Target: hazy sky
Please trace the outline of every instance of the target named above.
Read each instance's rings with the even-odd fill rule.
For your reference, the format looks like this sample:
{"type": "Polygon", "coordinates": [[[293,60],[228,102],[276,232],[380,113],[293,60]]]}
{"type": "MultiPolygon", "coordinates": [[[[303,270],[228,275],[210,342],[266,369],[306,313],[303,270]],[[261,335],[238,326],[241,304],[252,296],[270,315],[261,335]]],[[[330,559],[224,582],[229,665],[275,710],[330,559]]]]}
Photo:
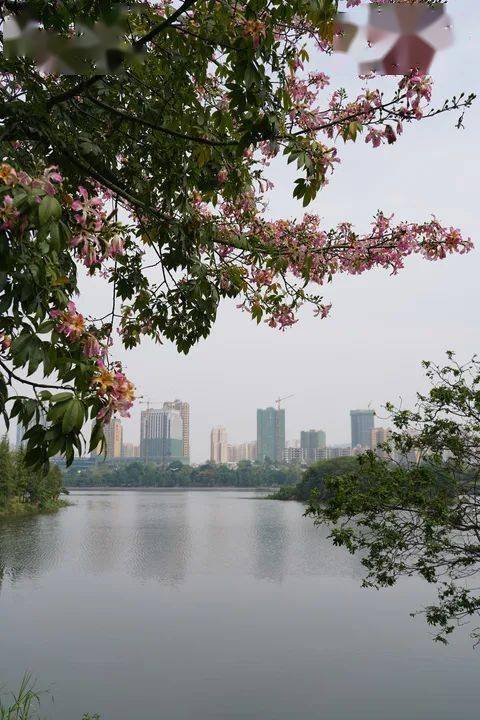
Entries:
{"type": "MultiPolygon", "coordinates": [[[[256,408],[271,405],[279,395],[295,395],[285,402],[287,439],[298,438],[301,428],[322,428],[327,432],[327,444],[350,442],[349,409],[370,406],[379,412],[387,400],[411,403],[423,383],[421,359],[439,360],[446,349],[453,349],[465,360],[479,349],[479,297],[480,253],[478,249],[468,255],[451,257],[435,263],[410,258],[404,271],[394,278],[385,271],[371,271],[359,277],[338,277],[325,290],[325,299],[334,304],[328,320],[315,319],[308,307],[301,313],[300,323],[283,333],[255,323],[229,303],[222,304],[213,334],[185,356],[179,356],[172,345],[157,346],[148,341],[133,351],[117,353],[139,392],[155,403],[179,397],[190,402],[192,459],[196,463],[209,457],[209,433],[213,425],[225,425],[232,443],[256,438],[256,408]]],[[[465,117],[465,130],[455,130],[456,114],[447,114],[407,127],[398,144],[373,150],[362,142],[338,147],[342,160],[329,185],[307,209],[324,217],[326,228],[342,220],[351,220],[364,232],[377,208],[403,219],[422,221],[435,213],[442,222],[458,226],[478,244],[479,212],[478,132],[480,115],[478,101],[465,117]]],[[[431,70],[435,83],[434,99],[440,105],[445,97],[464,91],[478,91],[480,9],[477,0],[452,0],[448,8],[455,25],[455,46],[437,55],[431,70]]],[[[301,217],[303,209],[291,196],[292,176],[280,161],[271,167],[276,186],[269,209],[271,217],[301,217]]],[[[332,75],[332,87],[360,88],[354,58],[336,56],[332,59],[319,55],[317,67],[332,75]]],[[[96,311],[109,295],[93,280],[83,282],[84,295],[78,304],[83,312],[96,311]]],[[[123,421],[125,440],[138,442],[140,406],[135,406],[130,420],[123,421]]],[[[394,77],[387,82],[393,89],[394,77]]]]}

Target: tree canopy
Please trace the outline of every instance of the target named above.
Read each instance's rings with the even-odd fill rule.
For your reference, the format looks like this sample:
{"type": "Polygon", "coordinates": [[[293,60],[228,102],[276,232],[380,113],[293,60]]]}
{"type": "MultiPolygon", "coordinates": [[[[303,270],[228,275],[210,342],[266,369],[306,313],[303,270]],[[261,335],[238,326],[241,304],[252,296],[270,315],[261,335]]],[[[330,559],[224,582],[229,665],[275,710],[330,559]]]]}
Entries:
{"type": "MultiPolygon", "coordinates": [[[[382,459],[371,453],[359,458],[357,468],[343,475],[327,478],[325,489],[314,495],[307,511],[317,522],[329,524],[333,542],[359,554],[366,573],[363,585],[377,587],[392,586],[401,576],[418,576],[435,585],[439,600],[424,609],[428,623],[436,629],[435,639],[444,642],[457,626],[480,612],[480,596],[472,581],[480,568],[480,498],[478,490],[480,475],[480,360],[475,357],[464,365],[457,362],[453,353],[449,353],[445,366],[424,363],[431,386],[428,393],[418,395],[418,406],[412,410],[390,408],[395,431],[384,447],[389,459],[382,459]]],[[[473,633],[478,642],[479,632],[477,628],[473,633]]]]}
{"type": "Polygon", "coordinates": [[[136,346],[144,336],[171,341],[184,353],[210,332],[221,298],[231,298],[257,322],[284,329],[296,322],[297,309],[309,302],[320,317],[326,317],[331,306],[318,289],[340,273],[358,274],[378,266],[397,273],[412,253],[433,260],[472,248],[456,226],[445,226],[436,218],[411,223],[378,211],[365,235],[358,232],[347,219],[335,228],[326,228],[319,217],[308,213],[300,220],[267,218],[266,205],[272,185],[267,166],[278,155],[298,168],[292,194],[307,206],[328,181],[340,160],[340,145],[362,138],[374,148],[396,142],[407,127],[449,110],[459,111],[459,124],[474,96],[459,95],[435,107],[431,105],[432,80],[413,68],[407,76],[393,80],[389,96],[372,86],[372,78],[362,77],[357,95],[350,97],[322,71],[322,59],[331,49],[337,0],[195,0],[134,3],[38,0],[3,3],[3,21],[11,28],[0,62],[1,167],[0,172],[0,408],[7,423],[15,416],[27,429],[27,462],[47,466],[49,457],[62,452],[69,462],[84,449],[83,426],[93,420],[90,449],[103,443],[103,425],[116,413],[127,414],[134,399],[134,386],[110,353],[113,333],[118,332],[126,349],[136,346]],[[79,265],[111,285],[112,302],[95,317],[85,317],[77,302],[79,265]]]}
{"type": "Polygon", "coordinates": [[[93,468],[77,471],[74,464],[65,474],[65,485],[83,487],[91,486],[122,487],[263,487],[292,484],[299,480],[301,473],[299,468],[288,466],[279,467],[247,461],[240,461],[235,469],[228,466],[207,463],[193,467],[174,462],[164,468],[138,461],[115,465],[99,464],[93,468]]]}

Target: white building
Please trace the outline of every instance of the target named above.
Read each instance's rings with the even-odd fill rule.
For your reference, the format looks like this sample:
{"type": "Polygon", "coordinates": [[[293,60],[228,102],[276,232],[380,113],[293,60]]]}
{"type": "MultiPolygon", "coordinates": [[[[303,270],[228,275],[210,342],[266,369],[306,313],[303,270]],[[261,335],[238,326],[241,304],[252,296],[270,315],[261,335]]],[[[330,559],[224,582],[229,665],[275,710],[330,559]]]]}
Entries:
{"type": "Polygon", "coordinates": [[[210,459],[212,463],[221,464],[229,462],[228,447],[228,437],[226,428],[222,426],[212,428],[211,433],[211,444],[210,459]]]}

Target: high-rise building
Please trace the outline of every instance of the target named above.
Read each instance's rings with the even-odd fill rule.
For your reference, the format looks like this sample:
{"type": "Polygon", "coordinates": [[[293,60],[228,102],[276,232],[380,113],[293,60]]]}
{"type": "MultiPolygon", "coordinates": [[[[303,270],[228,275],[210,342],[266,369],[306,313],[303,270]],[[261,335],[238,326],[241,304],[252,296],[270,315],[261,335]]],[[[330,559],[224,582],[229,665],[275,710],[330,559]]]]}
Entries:
{"type": "Polygon", "coordinates": [[[312,462],[316,462],[326,460],[328,457],[328,449],[325,447],[321,448],[317,448],[312,451],[312,455],[311,460],[312,462]]]}
{"type": "Polygon", "coordinates": [[[189,462],[190,454],[190,410],[189,403],[176,399],[173,401],[164,402],[163,408],[169,410],[176,410],[180,412],[183,425],[182,438],[183,455],[187,464],[189,462]]]}
{"type": "Polygon", "coordinates": [[[286,448],[300,448],[300,440],[298,439],[294,439],[292,440],[286,440],[285,445],[286,448]]]}
{"type": "Polygon", "coordinates": [[[304,452],[304,457],[307,462],[312,462],[316,460],[315,451],[317,450],[326,448],[326,433],[322,430],[317,430],[312,429],[305,431],[301,431],[300,446],[304,452]]]}
{"type": "Polygon", "coordinates": [[[128,458],[135,457],[140,457],[140,450],[139,445],[129,442],[122,444],[122,457],[128,458]]]}
{"type": "Polygon", "coordinates": [[[303,448],[290,446],[285,448],[283,452],[283,461],[288,464],[293,464],[298,465],[302,464],[305,460],[305,454],[303,448]]]}
{"type": "Polygon", "coordinates": [[[256,441],[250,441],[240,444],[239,449],[239,460],[247,460],[253,462],[256,460],[257,454],[257,445],[256,441]]]}
{"type": "Polygon", "coordinates": [[[374,420],[375,414],[374,410],[367,409],[350,410],[351,424],[351,447],[354,448],[359,447],[367,449],[370,449],[371,443],[371,432],[374,427],[374,420]]]}
{"type": "Polygon", "coordinates": [[[122,453],[122,442],[123,434],[121,421],[117,418],[113,418],[109,423],[104,426],[104,432],[106,443],[106,459],[110,459],[120,457],[122,453]]]}
{"type": "Polygon", "coordinates": [[[333,459],[341,457],[347,457],[352,455],[352,448],[349,446],[331,446],[326,449],[326,455],[328,459],[333,459]]]}
{"type": "Polygon", "coordinates": [[[373,428],[371,431],[371,443],[370,447],[379,457],[386,458],[387,454],[385,450],[379,447],[388,441],[391,435],[391,431],[385,428],[382,427],[378,428],[373,428]]]}
{"type": "Polygon", "coordinates": [[[250,441],[238,444],[228,444],[227,454],[229,463],[237,463],[243,461],[250,461],[252,462],[256,460],[256,441],[250,441]]]}
{"type": "Polygon", "coordinates": [[[261,463],[267,458],[275,462],[282,462],[285,445],[285,410],[270,407],[265,409],[257,409],[257,458],[261,463]]]}
{"type": "Polygon", "coordinates": [[[211,432],[211,447],[210,458],[211,462],[219,464],[227,463],[229,460],[229,456],[227,431],[225,427],[220,426],[212,429],[211,432]]]}
{"type": "Polygon", "coordinates": [[[141,413],[140,457],[146,462],[151,462],[165,465],[176,460],[187,462],[183,453],[183,424],[179,410],[157,409],[149,408],[141,413]]]}

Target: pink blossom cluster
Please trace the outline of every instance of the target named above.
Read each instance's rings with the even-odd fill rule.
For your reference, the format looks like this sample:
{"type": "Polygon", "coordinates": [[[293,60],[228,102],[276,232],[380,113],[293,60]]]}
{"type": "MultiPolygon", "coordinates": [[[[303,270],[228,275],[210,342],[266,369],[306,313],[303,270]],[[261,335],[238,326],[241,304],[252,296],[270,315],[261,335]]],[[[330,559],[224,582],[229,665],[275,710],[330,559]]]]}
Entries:
{"type": "MultiPolygon", "coordinates": [[[[339,137],[355,140],[358,134],[365,128],[365,142],[377,148],[384,143],[392,144],[403,131],[404,121],[418,120],[423,117],[432,95],[432,79],[426,75],[413,70],[399,81],[397,97],[387,104],[380,91],[366,88],[353,100],[348,101],[344,90],[335,90],[331,95],[327,104],[319,102],[320,93],[329,83],[329,77],[320,71],[303,76],[298,72],[303,69],[303,62],[297,57],[291,64],[291,73],[286,82],[292,105],[289,114],[291,125],[290,130],[294,138],[304,135],[311,140],[316,139],[316,144],[309,146],[308,153],[310,162],[320,176],[322,185],[327,183],[327,171],[333,171],[333,164],[340,162],[336,149],[327,147],[317,139],[319,132],[334,141],[339,137]]],[[[265,164],[280,151],[284,143],[268,141],[258,146],[265,164]]]]}
{"type": "Polygon", "coordinates": [[[4,353],[10,348],[11,344],[11,337],[3,332],[0,331],[0,352],[4,353]]]}
{"type": "Polygon", "coordinates": [[[92,385],[95,387],[98,397],[102,399],[103,405],[97,415],[97,419],[103,423],[108,423],[116,412],[123,417],[129,417],[129,411],[132,407],[135,396],[135,388],[133,384],[124,374],[119,363],[115,364],[112,370],[108,369],[105,365],[102,360],[98,360],[96,372],[92,379],[92,385]]]}
{"type": "Polygon", "coordinates": [[[86,328],[84,316],[78,312],[74,303],[70,301],[65,310],[54,309],[50,313],[51,318],[56,321],[55,327],[56,331],[72,341],[79,342],[82,348],[84,355],[88,358],[98,358],[106,356],[107,352],[107,346],[102,344],[94,333],[86,328]]]}
{"type": "Polygon", "coordinates": [[[45,169],[41,177],[31,178],[26,172],[22,171],[17,172],[12,166],[7,163],[0,164],[0,181],[9,186],[14,186],[19,185],[27,189],[41,189],[47,194],[52,196],[56,194],[59,186],[63,180],[57,166],[50,166],[45,169]]]}
{"type": "MultiPolygon", "coordinates": [[[[124,253],[124,244],[121,230],[108,222],[105,205],[112,197],[111,193],[99,187],[95,188],[95,194],[91,194],[81,185],[74,199],[67,195],[61,198],[72,213],[73,230],[69,245],[77,250],[79,256],[87,267],[98,265],[107,259],[116,257],[124,253]]],[[[40,189],[46,194],[51,196],[58,195],[63,190],[62,186],[63,178],[56,166],[47,167],[41,176],[33,178],[23,171],[18,171],[6,162],[0,165],[0,182],[13,189],[18,186],[30,190],[40,189]]],[[[28,225],[28,218],[16,209],[12,195],[8,194],[3,197],[3,202],[0,208],[0,228],[11,229],[19,223],[23,231],[28,225]]],[[[41,202],[41,197],[37,195],[37,201],[41,202]]]]}
{"type": "MultiPolygon", "coordinates": [[[[452,253],[467,253],[474,247],[470,239],[464,239],[459,229],[442,225],[436,218],[424,223],[395,223],[394,218],[379,212],[373,220],[370,232],[365,235],[357,234],[350,223],[341,223],[335,230],[323,230],[319,216],[306,214],[301,222],[282,220],[270,222],[264,220],[259,216],[252,216],[248,227],[244,224],[241,229],[244,235],[252,237],[252,245],[258,242],[267,250],[268,266],[259,266],[257,258],[254,254],[246,279],[245,300],[238,306],[254,315],[259,307],[266,313],[268,325],[283,329],[296,323],[295,312],[308,298],[304,290],[294,292],[290,282],[286,278],[287,274],[305,283],[311,282],[321,286],[330,281],[335,274],[359,275],[375,267],[390,269],[394,275],[404,267],[405,259],[414,253],[430,260],[441,259],[452,253]],[[289,305],[278,299],[290,293],[293,299],[289,305]]],[[[331,305],[323,303],[322,299],[309,296],[316,306],[316,315],[325,318],[330,313],[331,305]]],[[[224,262],[234,261],[234,247],[223,246],[219,256],[224,262]]],[[[230,228],[238,219],[238,215],[232,213],[230,228]]],[[[229,225],[226,221],[223,226],[223,234],[229,225]]]]}
{"type": "Polygon", "coordinates": [[[305,275],[305,268],[309,267],[309,280],[322,285],[333,275],[339,273],[360,274],[374,267],[390,268],[395,275],[403,267],[405,258],[413,254],[418,254],[430,260],[444,258],[449,253],[466,253],[474,247],[470,239],[464,239],[458,229],[442,226],[435,217],[427,223],[393,223],[393,216],[389,217],[379,212],[373,221],[370,233],[364,236],[356,234],[349,223],[341,223],[335,231],[328,233],[321,229],[319,217],[307,214],[300,223],[285,221],[266,223],[261,227],[256,228],[256,233],[265,243],[272,244],[280,249],[283,257],[288,258],[288,270],[298,277],[305,275]]]}
{"type": "Polygon", "coordinates": [[[124,250],[123,240],[119,232],[109,237],[110,229],[107,222],[107,213],[104,205],[107,198],[96,195],[90,195],[86,188],[80,186],[77,191],[77,196],[72,202],[70,207],[74,214],[74,220],[77,226],[74,230],[69,244],[77,250],[79,256],[88,268],[100,264],[108,258],[114,258],[123,254],[124,250]]]}
{"type": "Polygon", "coordinates": [[[77,311],[74,303],[70,302],[65,310],[51,310],[50,315],[56,322],[55,330],[72,341],[79,343],[85,356],[90,359],[95,359],[95,370],[92,377],[91,383],[102,402],[102,407],[97,415],[97,419],[102,422],[107,423],[116,412],[127,418],[135,396],[134,386],[121,370],[120,364],[116,363],[111,371],[105,364],[104,360],[107,355],[107,344],[101,343],[95,333],[86,328],[85,320],[82,314],[77,311]]]}
{"type": "Polygon", "coordinates": [[[16,225],[18,220],[20,216],[20,212],[16,208],[13,203],[13,197],[8,194],[3,196],[3,203],[0,207],[0,229],[5,230],[11,229],[16,225]]]}
{"type": "Polygon", "coordinates": [[[50,312],[50,317],[56,321],[56,328],[57,332],[64,335],[68,338],[75,341],[80,339],[83,335],[85,331],[85,321],[83,315],[78,312],[74,303],[73,302],[69,302],[66,310],[61,310],[55,309],[50,312]]]}

